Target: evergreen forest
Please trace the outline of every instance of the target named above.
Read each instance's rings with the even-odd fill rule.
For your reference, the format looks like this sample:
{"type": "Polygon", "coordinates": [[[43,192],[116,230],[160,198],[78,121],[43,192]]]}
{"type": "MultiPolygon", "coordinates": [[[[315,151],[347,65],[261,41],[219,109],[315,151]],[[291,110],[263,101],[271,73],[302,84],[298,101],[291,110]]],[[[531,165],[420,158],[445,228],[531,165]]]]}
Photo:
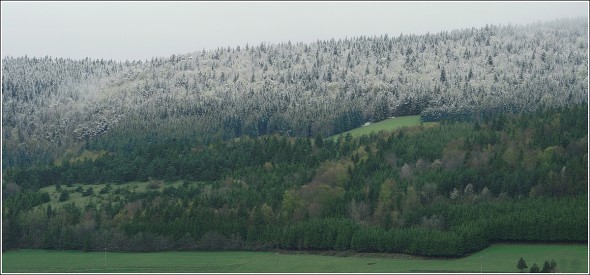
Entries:
{"type": "Polygon", "coordinates": [[[2,60],[2,249],[44,249],[138,251],[199,250],[326,250],[398,253],[436,257],[459,257],[480,250],[495,242],[588,243],[588,19],[565,19],[520,26],[490,26],[423,35],[359,37],[310,43],[263,44],[204,51],[143,61],[76,60],[47,57],[7,57],[2,60]],[[422,124],[359,136],[339,134],[364,124],[404,115],[420,115],[422,124]],[[132,182],[148,182],[146,192],[137,192],[129,188],[132,182]],[[80,206],[71,197],[78,193],[87,200],[80,206]],[[59,200],[47,193],[48,187],[59,192],[59,200]],[[99,191],[85,186],[104,183],[99,191]]]}

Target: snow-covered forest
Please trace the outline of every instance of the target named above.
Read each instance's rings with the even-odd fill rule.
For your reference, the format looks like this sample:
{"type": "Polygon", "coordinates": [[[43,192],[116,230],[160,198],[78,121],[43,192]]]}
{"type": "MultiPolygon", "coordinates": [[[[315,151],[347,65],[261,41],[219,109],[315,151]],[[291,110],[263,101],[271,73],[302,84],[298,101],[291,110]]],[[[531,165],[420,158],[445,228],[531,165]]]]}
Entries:
{"type": "Polygon", "coordinates": [[[278,44],[262,44],[195,52],[144,61],[117,62],[109,60],[10,57],[2,59],[2,85],[3,167],[39,162],[46,163],[92,139],[197,139],[205,142],[248,135],[255,136],[276,133],[300,136],[331,135],[357,127],[368,121],[377,121],[392,116],[421,114],[423,121],[478,118],[489,113],[531,111],[543,106],[560,106],[588,101],[588,28],[587,17],[539,23],[522,26],[490,26],[422,35],[364,37],[319,41],[309,44],[286,42],[278,44]]]}

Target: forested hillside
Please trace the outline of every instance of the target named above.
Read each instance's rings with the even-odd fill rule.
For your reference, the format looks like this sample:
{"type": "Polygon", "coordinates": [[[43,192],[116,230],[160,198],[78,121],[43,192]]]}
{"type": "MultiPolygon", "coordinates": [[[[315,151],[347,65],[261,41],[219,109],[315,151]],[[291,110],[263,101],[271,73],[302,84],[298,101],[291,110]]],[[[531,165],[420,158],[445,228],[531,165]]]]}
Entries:
{"type": "Polygon", "coordinates": [[[135,144],[173,139],[183,142],[198,140],[201,145],[246,135],[253,137],[277,133],[289,136],[307,137],[332,135],[357,127],[368,121],[378,121],[391,116],[420,114],[423,121],[474,119],[500,113],[533,111],[543,106],[564,106],[587,102],[588,90],[588,37],[587,18],[554,21],[523,26],[490,26],[431,34],[369,37],[355,37],[304,44],[300,43],[263,44],[196,52],[143,61],[114,62],[110,60],[10,57],[2,59],[2,127],[2,168],[59,162],[75,155],[91,144],[104,144],[103,150],[121,150],[113,145],[121,140],[128,140],[135,144]]]}
{"type": "Polygon", "coordinates": [[[7,57],[2,60],[2,249],[24,248],[141,251],[196,249],[243,249],[352,250],[362,252],[391,252],[430,256],[456,257],[477,251],[496,241],[543,242],[588,242],[588,18],[578,18],[518,26],[490,26],[431,34],[348,38],[310,43],[263,44],[196,52],[143,61],[77,60],[54,58],[7,57]],[[355,137],[325,138],[365,124],[403,115],[420,115],[421,125],[355,137]]]}
{"type": "Polygon", "coordinates": [[[280,136],[246,137],[204,145],[197,141],[165,140],[155,138],[150,142],[136,143],[131,139],[89,142],[85,147],[87,159],[81,156],[58,165],[39,165],[5,170],[3,184],[3,249],[22,248],[62,249],[143,251],[195,249],[252,249],[343,250],[406,253],[418,255],[454,257],[477,251],[496,241],[563,242],[587,242],[588,216],[588,133],[588,104],[578,104],[559,108],[544,108],[526,114],[497,116],[469,122],[443,122],[435,125],[411,127],[354,138],[349,135],[334,139],[280,136]],[[59,191],[63,206],[57,207],[56,200],[38,189],[47,185],[59,191]],[[128,181],[149,181],[150,189],[144,192],[131,191],[128,181]],[[79,193],[89,198],[82,207],[70,200],[69,194],[79,193]],[[100,190],[93,190],[82,185],[93,183],[110,183],[100,190]],[[166,183],[175,179],[184,182],[176,187],[166,183]]]}

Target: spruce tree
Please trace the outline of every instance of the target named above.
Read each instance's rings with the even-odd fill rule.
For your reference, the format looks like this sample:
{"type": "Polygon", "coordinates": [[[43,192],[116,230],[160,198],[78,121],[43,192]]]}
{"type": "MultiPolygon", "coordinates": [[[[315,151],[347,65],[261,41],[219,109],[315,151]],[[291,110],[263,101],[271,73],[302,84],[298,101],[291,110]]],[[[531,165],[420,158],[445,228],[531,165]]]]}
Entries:
{"type": "Polygon", "coordinates": [[[551,271],[551,269],[549,261],[546,260],[544,263],[543,267],[541,272],[544,273],[550,273],[551,271]]]}
{"type": "Polygon", "coordinates": [[[521,272],[525,270],[524,269],[528,268],[528,267],[525,260],[521,257],[518,262],[517,267],[521,272]]]}
{"type": "Polygon", "coordinates": [[[446,82],[446,72],[444,68],[442,68],[440,75],[440,81],[442,82],[446,82]]]}

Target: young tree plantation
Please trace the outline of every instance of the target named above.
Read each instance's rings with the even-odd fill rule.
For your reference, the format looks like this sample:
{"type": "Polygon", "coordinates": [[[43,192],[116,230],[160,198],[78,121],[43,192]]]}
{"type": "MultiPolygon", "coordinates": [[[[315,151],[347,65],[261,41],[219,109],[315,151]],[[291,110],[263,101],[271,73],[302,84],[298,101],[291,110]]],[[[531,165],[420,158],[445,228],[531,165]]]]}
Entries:
{"type": "MultiPolygon", "coordinates": [[[[2,101],[3,122],[2,153],[2,249],[28,248],[89,250],[152,251],[209,249],[240,250],[328,250],[400,253],[441,257],[457,257],[478,251],[495,242],[531,242],[588,243],[588,19],[566,19],[520,26],[490,26],[422,35],[361,37],[305,43],[262,44],[189,53],[144,61],[76,60],[54,58],[11,57],[3,58],[2,101]],[[405,115],[420,115],[423,124],[356,137],[349,134],[328,138],[368,123],[405,115]],[[144,183],[145,190],[132,187],[144,183]]],[[[524,259],[517,269],[528,269],[524,259]]],[[[556,269],[552,262],[542,269],[556,269]]]]}

